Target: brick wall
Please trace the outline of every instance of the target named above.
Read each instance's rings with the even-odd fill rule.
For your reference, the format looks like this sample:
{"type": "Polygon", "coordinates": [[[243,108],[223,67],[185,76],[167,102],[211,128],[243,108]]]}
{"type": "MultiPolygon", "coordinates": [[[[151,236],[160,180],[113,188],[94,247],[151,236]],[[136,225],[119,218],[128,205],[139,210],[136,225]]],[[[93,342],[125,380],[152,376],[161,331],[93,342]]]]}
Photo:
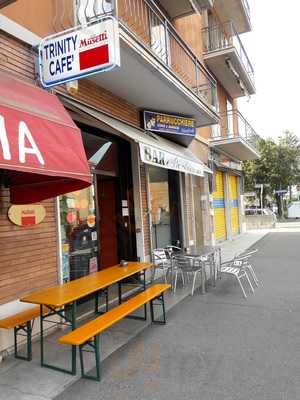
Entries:
{"type": "MultiPolygon", "coordinates": [[[[55,207],[55,200],[51,199],[42,203],[46,209],[46,218],[41,224],[30,227],[20,227],[15,225],[10,222],[7,215],[9,206],[9,194],[8,190],[2,190],[0,194],[0,304],[19,298],[25,294],[41,288],[53,285],[57,282],[57,241],[55,207]]],[[[34,82],[34,70],[33,53],[30,47],[0,31],[0,71],[8,72],[19,78],[30,82],[34,82]]]]}

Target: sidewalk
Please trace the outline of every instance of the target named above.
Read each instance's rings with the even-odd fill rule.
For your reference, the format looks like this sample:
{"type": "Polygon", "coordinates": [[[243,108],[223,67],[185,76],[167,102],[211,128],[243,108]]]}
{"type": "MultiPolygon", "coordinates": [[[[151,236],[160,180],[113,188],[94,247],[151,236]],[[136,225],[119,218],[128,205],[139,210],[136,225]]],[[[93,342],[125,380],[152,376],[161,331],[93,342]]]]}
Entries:
{"type": "MultiPolygon", "coordinates": [[[[80,378],[79,371],[77,376],[73,376],[39,367],[39,342],[36,341],[33,346],[33,361],[29,363],[24,361],[17,360],[10,356],[3,361],[0,365],[0,400],[51,400],[80,378]]],[[[102,360],[106,358],[127,343],[145,329],[149,322],[144,322],[132,320],[124,320],[102,335],[102,347],[103,351],[102,360]]],[[[232,258],[235,254],[243,251],[252,246],[259,240],[266,235],[269,231],[252,231],[238,237],[231,242],[227,242],[221,245],[222,251],[222,258],[224,261],[232,258]]],[[[53,334],[49,335],[46,340],[46,356],[48,360],[61,366],[65,365],[70,355],[70,349],[66,346],[57,345],[57,340],[62,334],[62,330],[58,330],[53,334]]],[[[190,295],[190,287],[186,288],[178,288],[176,295],[169,293],[166,297],[166,305],[167,311],[171,309],[177,304],[190,295]]],[[[92,354],[87,361],[87,366],[95,366],[92,354]]],[[[197,292],[194,296],[201,296],[197,292]]]]}
{"type": "Polygon", "coordinates": [[[221,244],[220,246],[222,250],[222,261],[226,261],[232,259],[236,254],[240,253],[253,246],[266,235],[270,232],[275,231],[272,229],[268,230],[267,228],[263,230],[252,230],[240,235],[232,241],[227,241],[221,244]]]}
{"type": "Polygon", "coordinates": [[[300,285],[299,252],[300,228],[297,232],[273,231],[257,244],[259,251],[253,258],[253,265],[262,284],[251,294],[248,286],[248,298],[244,299],[238,286],[232,278],[224,277],[215,288],[203,296],[199,295],[188,296],[168,313],[168,322],[166,326],[152,326],[146,329],[103,363],[101,384],[80,380],[65,391],[55,400],[109,400],[114,399],[135,400],[298,400],[300,391],[299,370],[300,359],[299,336],[300,285]]]}

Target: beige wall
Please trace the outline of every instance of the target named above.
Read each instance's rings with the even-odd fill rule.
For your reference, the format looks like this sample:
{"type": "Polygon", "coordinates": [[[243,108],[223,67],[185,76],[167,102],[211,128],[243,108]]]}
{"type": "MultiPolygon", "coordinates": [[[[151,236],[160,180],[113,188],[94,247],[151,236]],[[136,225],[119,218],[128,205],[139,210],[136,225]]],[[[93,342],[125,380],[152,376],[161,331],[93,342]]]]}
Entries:
{"type": "Polygon", "coordinates": [[[74,22],[73,11],[73,0],[18,0],[18,1],[8,6],[1,9],[1,13],[29,30],[42,37],[49,35],[49,34],[61,31],[73,26],[74,22]]]}
{"type": "Polygon", "coordinates": [[[200,160],[206,164],[207,164],[208,160],[208,144],[201,142],[198,140],[194,140],[189,147],[189,148],[200,160]]]}
{"type": "Polygon", "coordinates": [[[201,33],[202,25],[202,15],[191,15],[184,17],[178,18],[173,21],[175,27],[180,34],[193,51],[197,56],[197,57],[203,61],[203,54],[202,37],[201,33]]]}

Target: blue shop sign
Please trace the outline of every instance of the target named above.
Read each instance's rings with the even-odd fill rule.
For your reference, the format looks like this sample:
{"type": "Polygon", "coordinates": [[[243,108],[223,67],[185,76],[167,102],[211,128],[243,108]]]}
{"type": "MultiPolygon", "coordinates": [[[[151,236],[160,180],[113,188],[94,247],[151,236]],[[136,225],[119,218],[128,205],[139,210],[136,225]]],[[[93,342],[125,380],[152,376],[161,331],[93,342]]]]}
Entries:
{"type": "Polygon", "coordinates": [[[144,128],[150,131],[156,132],[173,134],[191,136],[195,137],[196,133],[196,127],[194,119],[178,116],[152,112],[148,111],[144,111],[144,128]]]}

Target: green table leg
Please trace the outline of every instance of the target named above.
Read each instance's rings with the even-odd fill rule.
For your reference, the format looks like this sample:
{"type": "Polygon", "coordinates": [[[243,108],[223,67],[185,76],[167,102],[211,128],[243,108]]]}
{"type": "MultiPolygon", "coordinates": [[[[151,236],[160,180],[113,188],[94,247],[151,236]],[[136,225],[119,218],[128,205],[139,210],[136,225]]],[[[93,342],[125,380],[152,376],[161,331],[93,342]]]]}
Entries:
{"type": "Polygon", "coordinates": [[[43,307],[44,306],[40,305],[40,348],[41,366],[45,365],[44,364],[44,346],[43,329],[43,307]]]}
{"type": "MultiPolygon", "coordinates": [[[[76,346],[72,346],[72,375],[76,375],[76,346]]],[[[72,305],[72,330],[76,329],[76,313],[77,309],[76,305],[76,301],[74,301],[72,305]]]]}

